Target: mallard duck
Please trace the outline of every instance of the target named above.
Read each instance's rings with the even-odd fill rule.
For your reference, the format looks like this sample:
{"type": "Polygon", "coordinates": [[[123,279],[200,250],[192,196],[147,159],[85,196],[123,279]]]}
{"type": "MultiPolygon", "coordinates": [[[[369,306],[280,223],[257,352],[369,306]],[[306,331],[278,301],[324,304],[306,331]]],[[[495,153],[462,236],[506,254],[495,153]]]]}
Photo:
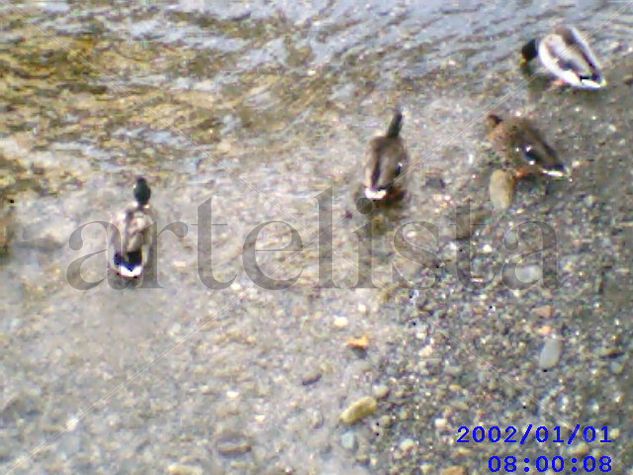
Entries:
{"type": "Polygon", "coordinates": [[[370,141],[367,154],[364,185],[366,198],[375,201],[391,201],[401,199],[404,195],[404,178],[409,160],[405,146],[400,136],[404,116],[400,110],[396,110],[384,136],[375,137],[370,141]]]}
{"type": "Polygon", "coordinates": [[[602,74],[600,66],[594,54],[585,39],[578,30],[570,26],[559,26],[540,40],[532,39],[523,46],[522,51],[523,62],[526,64],[533,59],[538,56],[543,66],[561,81],[574,87],[586,89],[596,89],[606,86],[607,82],[602,74]]]}
{"type": "Polygon", "coordinates": [[[109,265],[119,275],[126,278],[136,278],[141,275],[148,260],[153,241],[153,233],[152,228],[154,223],[153,214],[149,204],[151,190],[145,178],[139,176],[134,187],[134,194],[135,202],[129,206],[113,220],[109,245],[110,249],[109,260],[109,265]]]}
{"type": "Polygon", "coordinates": [[[542,134],[528,119],[516,117],[505,119],[491,113],[487,118],[489,130],[488,137],[495,151],[507,160],[515,167],[515,177],[519,179],[527,176],[544,175],[560,178],[566,175],[565,165],[560,161],[556,152],[545,140],[542,134]]]}

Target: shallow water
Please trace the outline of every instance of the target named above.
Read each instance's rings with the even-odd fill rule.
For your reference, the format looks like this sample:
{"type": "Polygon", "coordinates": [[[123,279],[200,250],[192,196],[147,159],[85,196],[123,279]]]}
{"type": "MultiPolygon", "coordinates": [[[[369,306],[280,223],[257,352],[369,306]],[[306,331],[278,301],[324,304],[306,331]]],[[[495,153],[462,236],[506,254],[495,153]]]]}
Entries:
{"type": "MultiPolygon", "coordinates": [[[[0,264],[0,356],[3,382],[0,408],[0,468],[18,473],[97,473],[164,472],[171,463],[199,466],[205,473],[418,473],[402,461],[433,465],[462,464],[481,474],[484,458],[458,455],[453,450],[455,429],[468,419],[501,418],[503,402],[466,397],[479,386],[478,358],[527,385],[534,367],[516,369],[517,375],[504,366],[505,357],[472,351],[499,335],[498,325],[487,322],[477,305],[487,309],[507,304],[509,315],[530,313],[536,303],[555,302],[556,316],[550,326],[578,342],[578,353],[592,327],[584,310],[598,299],[605,310],[601,348],[617,333],[619,347],[630,349],[630,169],[622,159],[630,151],[631,117],[623,80],[630,75],[632,7],[625,2],[26,2],[0,5],[0,125],[1,194],[16,201],[12,224],[16,235],[0,264]],[[424,294],[431,301],[467,301],[468,308],[428,308],[427,335],[408,324],[421,318],[412,308],[409,291],[392,285],[393,230],[411,220],[425,220],[441,229],[456,208],[470,201],[475,209],[485,202],[484,184],[494,161],[483,142],[485,134],[482,118],[489,111],[520,111],[536,117],[569,164],[580,162],[574,183],[520,189],[527,201],[504,218],[504,229],[523,218],[552,219],[552,226],[562,231],[562,284],[553,291],[532,287],[523,301],[507,289],[489,286],[483,292],[465,291],[457,279],[434,276],[428,262],[402,262],[417,288],[435,282],[424,294]],[[92,252],[99,252],[82,266],[83,279],[94,283],[105,277],[103,227],[92,223],[73,247],[70,238],[81,224],[107,220],[130,200],[135,175],[148,177],[159,228],[183,222],[181,236],[165,231],[158,243],[158,287],[116,290],[105,281],[85,292],[72,287],[67,272],[71,262],[92,252]],[[446,434],[414,432],[406,418],[376,441],[368,436],[371,422],[354,430],[359,446],[353,453],[341,446],[340,413],[352,400],[372,392],[372,384],[386,382],[393,389],[375,417],[398,414],[399,406],[411,412],[422,403],[406,394],[427,394],[419,413],[420,427],[432,426],[443,396],[434,392],[433,377],[450,378],[443,370],[419,373],[414,379],[405,361],[416,360],[422,347],[452,348],[446,364],[462,366],[465,400],[477,408],[451,420],[446,434]],[[517,48],[562,20],[580,25],[613,76],[614,91],[595,94],[550,91],[538,75],[530,82],[517,68],[517,48]],[[414,164],[405,206],[368,219],[355,208],[366,142],[385,127],[396,103],[405,109],[404,135],[414,164]],[[302,252],[270,252],[256,256],[265,273],[280,280],[301,274],[288,290],[268,290],[243,271],[244,244],[256,225],[273,220],[292,224],[302,240],[302,252]],[[333,288],[324,288],[327,267],[319,266],[318,196],[323,206],[332,195],[333,288]],[[358,269],[366,277],[366,260],[360,257],[372,235],[376,244],[373,261],[376,288],[356,288],[358,269]],[[208,239],[199,206],[211,199],[214,226],[211,261],[198,258],[208,239]],[[393,456],[404,436],[436,441],[433,450],[393,456]],[[592,265],[614,255],[609,272],[600,285],[592,281],[592,265]],[[346,340],[365,334],[370,337],[369,351],[359,354],[345,347],[346,340]],[[215,278],[234,284],[216,290],[204,284],[212,261],[215,278]],[[590,203],[582,213],[578,201],[590,196],[613,207],[602,212],[590,203]],[[445,339],[463,336],[472,348],[445,339]]],[[[579,407],[603,407],[604,423],[615,423],[617,395],[631,395],[630,363],[617,388],[604,384],[574,386],[579,407]]],[[[442,260],[453,263],[460,247],[419,231],[407,235],[442,260]]],[[[262,232],[256,248],[283,249],[290,242],[288,227],[269,224],[262,232]]],[[[535,363],[541,337],[535,330],[538,320],[519,320],[526,358],[535,363]]],[[[551,380],[531,396],[543,403],[562,390],[551,380]]],[[[498,245],[499,230],[483,232],[476,246],[498,245]]],[[[570,356],[565,374],[578,374],[578,381],[588,380],[570,356]]],[[[482,252],[472,258],[475,271],[486,277],[482,252]]],[[[625,440],[631,426],[619,427],[625,440]]],[[[633,467],[630,453],[622,466],[633,467]]]]}

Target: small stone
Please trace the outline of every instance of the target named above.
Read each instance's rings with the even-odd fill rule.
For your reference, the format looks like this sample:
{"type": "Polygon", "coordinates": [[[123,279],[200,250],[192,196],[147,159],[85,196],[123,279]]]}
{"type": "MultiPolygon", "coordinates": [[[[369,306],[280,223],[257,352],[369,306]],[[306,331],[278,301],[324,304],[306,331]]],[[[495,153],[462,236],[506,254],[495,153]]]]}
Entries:
{"type": "Polygon", "coordinates": [[[238,438],[234,440],[225,440],[218,443],[217,447],[218,451],[221,455],[228,456],[236,456],[243,455],[251,451],[252,447],[246,440],[238,438]]]}
{"type": "Polygon", "coordinates": [[[334,319],[334,326],[338,329],[342,329],[348,326],[348,318],[339,316],[334,319]]]}
{"type": "Polygon", "coordinates": [[[421,358],[429,358],[433,353],[433,346],[429,344],[422,348],[419,352],[420,359],[421,358]]]}
{"type": "Polygon", "coordinates": [[[369,340],[367,336],[365,335],[362,336],[358,338],[352,338],[348,340],[347,339],[346,346],[353,349],[362,350],[367,350],[369,344],[369,340]]]}
{"type": "Polygon", "coordinates": [[[319,381],[320,380],[322,375],[320,371],[316,370],[315,370],[306,374],[302,377],[301,384],[305,386],[307,386],[315,383],[319,381]]]}
{"type": "Polygon", "coordinates": [[[198,466],[179,464],[172,464],[168,466],[167,471],[170,475],[203,475],[203,469],[198,466]]]}
{"type": "Polygon", "coordinates": [[[388,386],[384,385],[375,385],[373,388],[373,394],[376,399],[379,400],[385,399],[388,395],[390,390],[388,386]]]}
{"type": "Polygon", "coordinates": [[[539,367],[544,370],[550,369],[554,367],[558,364],[562,351],[562,342],[559,338],[555,337],[549,337],[545,339],[545,342],[540,354],[539,359],[539,367]]]}
{"type": "Polygon", "coordinates": [[[322,413],[318,410],[314,410],[314,411],[310,413],[309,417],[310,421],[310,425],[313,429],[317,429],[323,426],[324,421],[324,417],[322,413]]]}
{"type": "Polygon", "coordinates": [[[442,470],[441,475],[467,475],[467,471],[465,467],[459,466],[452,466],[442,470]]]}
{"type": "Polygon", "coordinates": [[[539,307],[538,307],[533,310],[536,315],[542,318],[546,318],[548,319],[552,317],[553,313],[553,307],[550,305],[544,305],[539,307]]]}
{"type": "Polygon", "coordinates": [[[545,337],[545,336],[549,336],[552,332],[553,330],[551,326],[549,325],[545,325],[541,327],[537,330],[537,332],[538,334],[545,337]]]}
{"type": "Polygon", "coordinates": [[[622,363],[615,361],[614,361],[610,363],[609,368],[612,374],[617,375],[623,374],[624,366],[622,363]]]}
{"type": "Polygon", "coordinates": [[[375,398],[367,396],[356,401],[346,408],[340,415],[340,419],[343,423],[351,425],[376,412],[377,408],[377,402],[375,398]]]}
{"type": "Polygon", "coordinates": [[[399,444],[399,448],[403,453],[407,453],[413,449],[417,446],[417,444],[413,439],[408,438],[404,440],[399,444]]]}
{"type": "Polygon", "coordinates": [[[445,430],[448,425],[448,421],[444,418],[436,418],[434,421],[435,428],[438,430],[445,430]]]}
{"type": "Polygon", "coordinates": [[[574,445],[570,448],[569,453],[570,455],[578,457],[582,457],[588,454],[589,452],[589,446],[586,442],[581,442],[575,445],[574,445]]]}
{"type": "Polygon", "coordinates": [[[357,444],[356,437],[354,433],[350,431],[348,431],[341,436],[341,444],[346,450],[353,451],[356,449],[357,444]]]}
{"type": "Polygon", "coordinates": [[[495,170],[490,176],[489,191],[490,199],[495,210],[500,211],[506,211],[512,204],[514,196],[515,184],[515,180],[511,173],[505,170],[495,170]]]}
{"type": "Polygon", "coordinates": [[[525,265],[521,266],[517,266],[515,270],[515,275],[517,279],[521,282],[525,284],[530,284],[535,282],[541,279],[542,275],[542,270],[540,266],[536,265],[525,265]]]}
{"type": "Polygon", "coordinates": [[[435,466],[429,463],[424,463],[420,465],[420,469],[423,475],[430,475],[434,473],[436,473],[435,466]]]}

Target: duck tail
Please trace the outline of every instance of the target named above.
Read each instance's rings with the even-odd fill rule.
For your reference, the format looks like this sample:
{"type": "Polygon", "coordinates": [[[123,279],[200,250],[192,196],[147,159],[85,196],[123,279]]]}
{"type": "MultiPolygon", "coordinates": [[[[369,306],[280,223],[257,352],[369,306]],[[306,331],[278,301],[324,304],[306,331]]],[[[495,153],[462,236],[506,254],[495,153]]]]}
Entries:
{"type": "Polygon", "coordinates": [[[386,137],[389,138],[397,138],[399,135],[402,127],[403,121],[403,115],[400,109],[396,109],[387,130],[386,137]]]}
{"type": "Polygon", "coordinates": [[[536,39],[532,39],[523,46],[521,50],[522,58],[522,62],[527,63],[538,56],[538,43],[536,39]]]}

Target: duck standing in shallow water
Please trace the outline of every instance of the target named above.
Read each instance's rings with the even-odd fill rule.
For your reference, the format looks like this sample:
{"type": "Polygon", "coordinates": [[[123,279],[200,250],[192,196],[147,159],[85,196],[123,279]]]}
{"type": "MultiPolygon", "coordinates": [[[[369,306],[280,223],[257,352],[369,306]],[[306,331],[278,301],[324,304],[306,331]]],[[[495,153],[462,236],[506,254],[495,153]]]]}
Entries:
{"type": "Polygon", "coordinates": [[[585,89],[599,89],[607,84],[595,55],[580,32],[571,26],[559,26],[540,40],[532,39],[522,47],[522,56],[525,64],[538,56],[544,67],[557,77],[559,81],[566,83],[574,87],[585,89]]]}
{"type": "Polygon", "coordinates": [[[135,203],[127,207],[112,223],[111,235],[109,243],[108,261],[110,266],[116,273],[125,278],[136,278],[141,276],[150,254],[153,242],[153,229],[154,221],[149,203],[151,190],[144,177],[138,177],[134,189],[135,203]]]}
{"type": "Polygon", "coordinates": [[[389,202],[401,200],[405,194],[405,186],[404,179],[409,161],[408,153],[400,136],[403,120],[403,115],[400,110],[396,110],[385,135],[373,138],[369,144],[365,169],[364,191],[365,197],[373,201],[389,202]]]}
{"type": "Polygon", "coordinates": [[[541,133],[528,119],[516,117],[505,119],[491,113],[487,118],[487,124],[489,128],[488,137],[495,151],[509,162],[515,169],[514,173],[517,180],[525,177],[543,175],[559,178],[566,176],[566,169],[555,150],[546,142],[541,133]]]}

